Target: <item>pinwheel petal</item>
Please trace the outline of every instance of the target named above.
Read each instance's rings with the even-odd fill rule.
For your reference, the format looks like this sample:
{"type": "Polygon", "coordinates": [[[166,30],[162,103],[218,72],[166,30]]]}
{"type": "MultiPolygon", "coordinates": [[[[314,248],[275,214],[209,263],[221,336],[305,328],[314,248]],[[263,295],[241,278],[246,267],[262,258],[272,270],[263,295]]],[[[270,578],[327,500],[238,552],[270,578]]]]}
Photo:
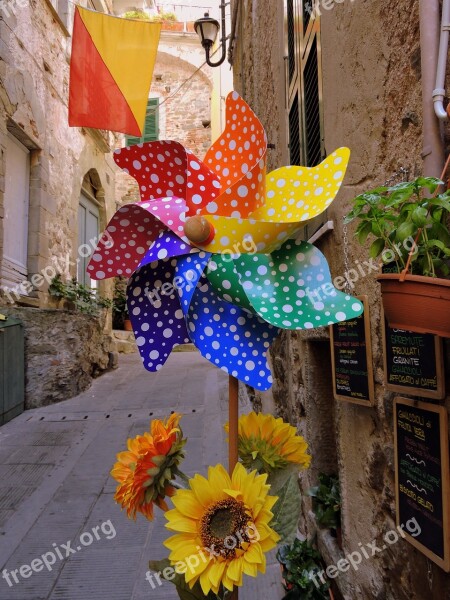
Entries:
{"type": "Polygon", "coordinates": [[[169,258],[157,262],[146,265],[135,272],[128,283],[127,290],[127,301],[129,313],[138,348],[145,368],[150,371],[158,371],[166,361],[174,346],[190,342],[184,316],[173,281],[175,274],[175,266],[169,258]]]}
{"type": "Polygon", "coordinates": [[[267,175],[266,188],[266,203],[250,216],[259,221],[284,223],[301,222],[303,227],[309,219],[310,220],[323,213],[335,198],[340,188],[344,178],[350,157],[350,150],[344,147],[338,149],[330,155],[319,165],[313,168],[293,166],[286,166],[273,171],[267,175]]]}
{"type": "Polygon", "coordinates": [[[252,313],[256,312],[249,300],[240,282],[238,273],[235,268],[234,262],[231,257],[226,255],[222,256],[217,254],[209,261],[206,276],[210,283],[214,291],[221,299],[238,306],[252,313]]]}
{"type": "Polygon", "coordinates": [[[164,196],[169,197],[176,196],[184,199],[190,216],[194,215],[202,210],[219,195],[221,187],[220,180],[211,170],[178,142],[167,140],[134,145],[116,150],[114,154],[114,159],[117,165],[137,180],[140,192],[141,200],[153,200],[164,196]]]}
{"type": "Polygon", "coordinates": [[[208,205],[203,213],[215,214],[240,218],[250,215],[253,211],[264,203],[265,197],[265,181],[267,141],[264,129],[261,123],[249,106],[236,92],[231,92],[226,99],[226,121],[225,128],[222,134],[206,153],[204,161],[207,167],[219,176],[222,186],[222,194],[208,205]]]}
{"type": "Polygon", "coordinates": [[[190,305],[198,283],[210,258],[211,255],[201,251],[198,255],[180,257],[177,262],[175,283],[177,288],[180,300],[181,306],[185,315],[188,314],[190,305]]]}
{"type": "Polygon", "coordinates": [[[133,271],[137,267],[149,248],[157,238],[164,225],[156,219],[150,218],[148,212],[137,204],[130,204],[120,208],[115,214],[109,223],[88,264],[87,271],[92,280],[100,280],[120,275],[129,277],[133,271]]]}
{"type": "Polygon", "coordinates": [[[241,255],[235,262],[241,284],[255,310],[262,318],[276,327],[287,329],[309,329],[332,324],[357,317],[363,312],[363,305],[359,300],[334,288],[326,259],[320,251],[309,243],[289,241],[277,251],[268,256],[259,254],[253,256],[241,255]]]}
{"type": "Polygon", "coordinates": [[[183,309],[187,317],[189,336],[202,355],[213,364],[231,375],[260,390],[266,390],[270,388],[273,382],[270,369],[267,361],[267,352],[273,340],[278,334],[279,330],[260,319],[257,315],[249,313],[218,298],[205,276],[201,276],[196,287],[189,305],[183,304],[183,309]]]}
{"type": "Polygon", "coordinates": [[[201,251],[197,248],[192,246],[179,238],[176,234],[169,230],[165,229],[160,232],[158,238],[152,245],[138,266],[141,267],[152,262],[160,260],[164,258],[171,258],[189,253],[197,253],[201,251]]]}
{"type": "Polygon", "coordinates": [[[278,248],[288,239],[292,237],[311,220],[324,212],[335,198],[343,181],[350,155],[349,148],[339,148],[318,166],[311,168],[291,166],[278,169],[267,176],[266,203],[253,212],[248,219],[239,219],[234,216],[210,215],[205,216],[215,230],[215,237],[209,244],[200,246],[206,251],[216,253],[229,252],[231,247],[235,253],[250,253],[258,252],[268,254],[278,248]]]}

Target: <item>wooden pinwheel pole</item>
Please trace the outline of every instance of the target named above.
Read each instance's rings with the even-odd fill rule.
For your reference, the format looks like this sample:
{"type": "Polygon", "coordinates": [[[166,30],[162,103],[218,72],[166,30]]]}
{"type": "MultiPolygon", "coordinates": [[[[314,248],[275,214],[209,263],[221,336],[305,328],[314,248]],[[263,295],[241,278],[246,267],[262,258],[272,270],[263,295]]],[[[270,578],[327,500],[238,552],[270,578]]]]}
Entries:
{"type": "MultiPolygon", "coordinates": [[[[235,377],[230,375],[229,378],[229,472],[231,477],[234,468],[238,461],[238,431],[239,403],[238,399],[239,393],[239,381],[235,377]]],[[[184,228],[185,235],[193,244],[206,245],[211,242],[215,234],[214,229],[210,222],[202,216],[198,215],[187,219],[184,228]]],[[[231,594],[228,600],[238,600],[238,590],[236,587],[231,594]]]]}
{"type": "MultiPolygon", "coordinates": [[[[238,461],[238,429],[239,407],[239,381],[231,375],[229,377],[229,470],[230,476],[232,475],[234,468],[238,461]]],[[[238,600],[238,590],[236,587],[230,596],[230,600],[238,600]]]]}

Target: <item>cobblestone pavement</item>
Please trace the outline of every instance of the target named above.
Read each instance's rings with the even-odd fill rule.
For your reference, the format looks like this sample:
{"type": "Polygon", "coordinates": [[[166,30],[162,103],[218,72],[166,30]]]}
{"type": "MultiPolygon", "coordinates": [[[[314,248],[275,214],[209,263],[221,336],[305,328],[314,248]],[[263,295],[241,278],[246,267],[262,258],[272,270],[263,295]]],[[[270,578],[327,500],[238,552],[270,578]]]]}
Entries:
{"type": "MultiPolygon", "coordinates": [[[[55,563],[49,553],[41,571],[36,573],[25,567],[16,573],[18,584],[10,574],[11,588],[5,578],[0,578],[0,600],[175,600],[177,596],[170,582],[153,588],[145,577],[149,560],[167,556],[161,541],[167,536],[163,514],[157,509],[157,518],[151,524],[142,517],[135,522],[128,520],[113,500],[115,485],[109,474],[117,452],[123,449],[126,439],[146,430],[151,417],[166,417],[172,409],[183,413],[183,430],[189,438],[183,470],[190,475],[197,471],[205,474],[207,465],[226,460],[227,451],[223,429],[227,414],[227,378],[220,370],[213,367],[196,352],[173,353],[163,369],[155,374],[146,373],[137,355],[121,356],[119,369],[97,379],[88,391],[63,403],[29,411],[0,428],[0,567],[10,573],[50,552],[56,557],[55,563]]],[[[239,596],[241,600],[277,600],[283,596],[278,565],[272,555],[265,575],[255,579],[247,578],[239,596]]],[[[247,411],[251,408],[241,401],[241,411],[247,411]]]]}

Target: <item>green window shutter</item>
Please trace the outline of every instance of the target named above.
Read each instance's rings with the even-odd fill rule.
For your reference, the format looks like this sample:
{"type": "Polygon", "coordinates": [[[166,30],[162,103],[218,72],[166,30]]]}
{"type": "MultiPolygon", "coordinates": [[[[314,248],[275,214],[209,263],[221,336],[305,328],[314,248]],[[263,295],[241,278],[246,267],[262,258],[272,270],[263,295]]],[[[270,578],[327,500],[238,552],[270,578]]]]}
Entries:
{"type": "Polygon", "coordinates": [[[156,98],[152,98],[148,100],[143,136],[141,138],[130,136],[126,136],[126,145],[127,147],[135,144],[153,141],[157,141],[159,138],[159,100],[156,98]]]}

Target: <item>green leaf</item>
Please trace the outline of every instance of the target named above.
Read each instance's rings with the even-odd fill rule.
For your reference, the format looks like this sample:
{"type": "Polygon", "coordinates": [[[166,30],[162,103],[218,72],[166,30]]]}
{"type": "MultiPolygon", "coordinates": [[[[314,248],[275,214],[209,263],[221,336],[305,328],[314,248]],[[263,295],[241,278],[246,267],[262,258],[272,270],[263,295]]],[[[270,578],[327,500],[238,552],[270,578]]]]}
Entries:
{"type": "Polygon", "coordinates": [[[370,221],[362,221],[358,226],[355,232],[355,236],[357,237],[359,243],[362,245],[366,242],[368,236],[372,231],[372,225],[370,221]]]}
{"type": "Polygon", "coordinates": [[[450,202],[447,197],[439,196],[438,197],[429,199],[427,203],[431,206],[437,206],[441,207],[450,212],[450,202]]]}
{"type": "Polygon", "coordinates": [[[267,483],[271,486],[269,494],[273,495],[279,495],[279,493],[290,477],[294,475],[298,477],[299,468],[295,465],[291,465],[283,469],[278,469],[269,474],[267,481],[267,483]]]}
{"type": "Polygon", "coordinates": [[[412,221],[416,226],[421,228],[426,224],[428,212],[426,208],[421,206],[416,207],[411,214],[411,219],[412,221]]]}
{"type": "Polygon", "coordinates": [[[414,182],[418,187],[427,189],[431,192],[429,193],[434,193],[439,185],[443,184],[443,182],[439,179],[432,177],[418,177],[414,182]]]}
{"type": "Polygon", "coordinates": [[[379,256],[381,254],[385,247],[385,243],[384,239],[380,238],[377,238],[372,244],[370,248],[369,253],[370,257],[375,258],[379,256]]]}
{"type": "Polygon", "coordinates": [[[280,490],[278,494],[278,500],[273,508],[274,518],[270,525],[281,537],[281,543],[285,543],[291,541],[295,538],[300,510],[301,499],[299,490],[297,474],[292,474],[280,490]]]}
{"type": "Polygon", "coordinates": [[[217,596],[211,592],[206,596],[204,595],[200,585],[197,583],[191,590],[185,579],[184,574],[176,573],[175,569],[173,568],[169,559],[164,559],[159,561],[149,561],[149,568],[158,574],[161,578],[171,582],[176,586],[177,592],[180,600],[217,600],[217,596]],[[166,577],[164,574],[165,569],[171,569],[171,572],[166,572],[166,577]]]}
{"type": "Polygon", "coordinates": [[[397,228],[396,233],[396,239],[397,241],[402,242],[408,238],[412,236],[413,236],[416,231],[416,227],[415,227],[414,223],[408,222],[404,222],[397,228]]]}

